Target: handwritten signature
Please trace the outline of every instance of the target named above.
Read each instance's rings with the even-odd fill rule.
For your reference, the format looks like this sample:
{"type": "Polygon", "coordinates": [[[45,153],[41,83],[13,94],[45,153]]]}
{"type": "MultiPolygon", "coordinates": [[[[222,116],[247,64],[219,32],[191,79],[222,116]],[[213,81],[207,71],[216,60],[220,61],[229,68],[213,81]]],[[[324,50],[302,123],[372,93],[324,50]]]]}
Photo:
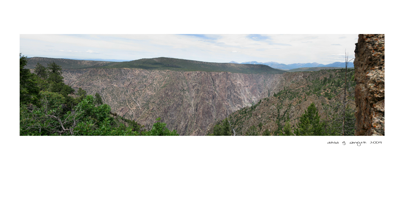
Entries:
{"type": "MultiPolygon", "coordinates": [[[[355,145],[360,146],[364,144],[366,144],[369,142],[365,141],[351,141],[345,142],[347,141],[342,141],[341,144],[344,146],[348,144],[351,145],[355,145]]],[[[369,144],[383,144],[383,142],[381,141],[370,141],[369,144]]],[[[328,141],[327,144],[339,144],[341,143],[338,141],[328,141]]]]}

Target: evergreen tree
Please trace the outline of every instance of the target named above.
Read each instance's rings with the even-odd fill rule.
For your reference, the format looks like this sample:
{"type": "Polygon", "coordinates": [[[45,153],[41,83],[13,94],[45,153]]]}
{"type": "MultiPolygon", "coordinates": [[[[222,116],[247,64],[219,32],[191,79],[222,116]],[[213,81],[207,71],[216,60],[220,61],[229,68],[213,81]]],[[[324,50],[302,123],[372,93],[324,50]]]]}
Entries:
{"type": "Polygon", "coordinates": [[[95,104],[98,105],[102,105],[103,104],[101,96],[100,97],[99,93],[96,93],[95,96],[95,104]]]}
{"type": "Polygon", "coordinates": [[[73,93],[75,91],[68,85],[64,84],[63,79],[62,72],[62,68],[54,62],[50,63],[49,62],[47,69],[48,74],[48,78],[47,79],[50,85],[50,87],[49,91],[54,92],[60,93],[65,97],[69,94],[73,93]]]}
{"type": "Polygon", "coordinates": [[[314,103],[312,103],[307,109],[304,114],[300,117],[300,121],[297,125],[297,127],[295,130],[295,134],[298,136],[310,136],[325,135],[323,128],[324,128],[324,123],[319,121],[321,120],[320,119],[317,108],[316,108],[314,103]]]}
{"type": "Polygon", "coordinates": [[[270,136],[270,132],[267,128],[262,134],[264,136],[270,136]]]}
{"type": "Polygon", "coordinates": [[[274,133],[275,136],[283,136],[282,130],[276,130],[274,133]]]}
{"type": "Polygon", "coordinates": [[[24,67],[27,63],[27,59],[24,55],[22,57],[20,53],[20,104],[27,104],[31,103],[35,105],[39,105],[40,93],[39,95],[40,90],[35,79],[35,75],[31,73],[29,69],[24,69],[24,67]]]}
{"type": "Polygon", "coordinates": [[[47,68],[39,63],[38,62],[34,69],[34,73],[38,76],[43,79],[47,79],[48,75],[48,73],[47,68]]]}
{"type": "Polygon", "coordinates": [[[74,89],[70,86],[63,83],[59,83],[60,85],[60,90],[59,92],[65,97],[67,97],[68,94],[70,94],[74,93],[74,89]]]}
{"type": "Polygon", "coordinates": [[[285,125],[283,129],[285,135],[288,136],[293,136],[293,135],[289,121],[286,121],[285,125]]]}
{"type": "Polygon", "coordinates": [[[149,136],[177,136],[180,134],[177,134],[176,130],[171,131],[166,127],[166,123],[161,122],[160,119],[162,118],[157,118],[157,122],[153,124],[153,126],[151,130],[146,132],[143,132],[142,135],[149,136]]]}
{"type": "Polygon", "coordinates": [[[78,91],[77,95],[80,97],[84,97],[85,98],[87,94],[87,92],[81,88],[79,88],[78,91]]]}
{"type": "Polygon", "coordinates": [[[48,80],[53,83],[62,83],[63,81],[62,72],[62,68],[54,62],[50,63],[49,63],[47,68],[48,70],[48,80]]]}
{"type": "Polygon", "coordinates": [[[214,127],[214,133],[212,134],[219,136],[228,136],[232,135],[231,128],[227,119],[225,119],[222,121],[222,125],[218,124],[217,123],[214,127]]]}
{"type": "Polygon", "coordinates": [[[231,128],[227,119],[225,119],[223,123],[223,125],[224,135],[228,135],[228,136],[232,135],[231,128]]]}
{"type": "Polygon", "coordinates": [[[261,130],[263,125],[262,124],[260,121],[259,125],[258,125],[260,130],[261,130]]]}
{"type": "Polygon", "coordinates": [[[86,97],[87,96],[87,92],[81,88],[79,88],[77,93],[79,101],[80,101],[86,97]]]}

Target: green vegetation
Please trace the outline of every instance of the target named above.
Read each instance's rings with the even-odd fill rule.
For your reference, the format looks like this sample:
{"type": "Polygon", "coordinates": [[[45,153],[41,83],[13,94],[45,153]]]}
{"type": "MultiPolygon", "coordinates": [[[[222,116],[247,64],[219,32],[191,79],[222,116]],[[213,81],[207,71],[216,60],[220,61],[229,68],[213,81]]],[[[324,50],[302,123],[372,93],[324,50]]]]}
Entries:
{"type": "Polygon", "coordinates": [[[294,133],[298,136],[312,136],[323,135],[326,133],[323,133],[324,123],[320,122],[320,117],[314,103],[312,103],[307,109],[304,114],[300,117],[300,122],[298,123],[294,133]]]}
{"type": "Polygon", "coordinates": [[[216,124],[214,127],[214,133],[211,135],[220,136],[228,136],[232,135],[231,128],[227,119],[225,119],[223,120],[221,126],[220,124],[216,124]]]}
{"type": "Polygon", "coordinates": [[[142,132],[142,135],[151,136],[176,136],[178,135],[176,131],[175,130],[171,131],[169,131],[166,127],[166,123],[164,123],[160,122],[160,118],[157,118],[157,122],[153,125],[152,129],[149,131],[142,132]]]}
{"type": "Polygon", "coordinates": [[[269,130],[267,129],[261,134],[264,136],[270,136],[271,135],[269,130]]]}
{"type": "Polygon", "coordinates": [[[80,60],[54,58],[34,57],[32,58],[27,58],[28,62],[25,67],[27,69],[34,69],[35,67],[38,63],[42,65],[48,65],[49,63],[53,63],[53,62],[58,65],[64,69],[75,69],[92,68],[98,66],[102,66],[115,62],[101,61],[80,60]]]}
{"type": "Polygon", "coordinates": [[[149,70],[161,70],[184,71],[194,71],[217,72],[230,72],[234,73],[257,74],[279,74],[287,72],[285,71],[272,68],[266,65],[239,64],[223,63],[214,63],[180,59],[160,57],[161,58],[141,59],[132,61],[122,62],[89,61],[83,60],[60,59],[52,58],[43,58],[35,57],[30,59],[31,63],[28,63],[27,68],[31,69],[34,68],[37,63],[44,64],[55,63],[65,69],[73,70],[79,72],[79,70],[87,68],[133,68],[149,70]]]}
{"type": "Polygon", "coordinates": [[[23,56],[20,55],[20,104],[26,104],[30,103],[39,106],[39,102],[40,96],[39,94],[40,90],[37,83],[36,77],[33,73],[32,75],[29,70],[24,69],[24,67],[27,63],[27,58],[23,56]]]}
{"type": "Polygon", "coordinates": [[[97,136],[104,135],[152,135],[178,135],[175,130],[170,132],[166,127],[166,124],[161,122],[159,118],[149,131],[144,130],[143,127],[133,120],[129,120],[112,113],[109,105],[103,103],[100,94],[96,93],[95,97],[88,95],[85,90],[79,88],[77,95],[74,95],[74,89],[63,83],[62,70],[60,66],[53,62],[48,64],[47,67],[37,64],[33,73],[23,67],[27,64],[27,58],[20,55],[20,135],[44,135],[48,136],[55,135],[93,135],[97,136]]]}
{"type": "Polygon", "coordinates": [[[48,75],[48,73],[47,68],[42,65],[39,63],[37,63],[36,68],[35,66],[34,72],[37,76],[43,79],[47,79],[48,75]]]}
{"type": "Polygon", "coordinates": [[[247,129],[246,136],[255,136],[259,135],[257,129],[255,125],[251,126],[248,130],[247,129]]]}
{"type": "Polygon", "coordinates": [[[99,93],[96,93],[95,96],[95,100],[94,101],[96,105],[102,105],[103,103],[102,99],[99,93]]]}
{"type": "Polygon", "coordinates": [[[125,62],[117,62],[108,64],[103,66],[99,66],[98,68],[137,68],[149,70],[161,70],[184,71],[195,71],[218,72],[230,72],[235,73],[258,74],[278,74],[285,73],[285,71],[274,69],[268,66],[264,65],[254,65],[222,63],[213,63],[180,59],[168,58],[163,57],[159,58],[147,59],[142,59],[133,61],[125,62]]]}
{"type": "Polygon", "coordinates": [[[286,121],[285,126],[283,129],[285,137],[286,136],[292,136],[295,134],[293,134],[291,129],[290,122],[288,121],[286,121]]]}
{"type": "MultiPolygon", "coordinates": [[[[256,104],[239,110],[228,116],[232,123],[232,129],[235,129],[237,135],[248,135],[255,132],[254,128],[257,128],[257,132],[263,135],[333,135],[335,136],[342,135],[343,115],[343,98],[345,79],[345,75],[347,75],[346,99],[345,122],[345,135],[354,135],[355,127],[355,104],[354,91],[356,83],[354,79],[354,69],[349,69],[346,73],[346,69],[331,69],[312,72],[302,72],[300,79],[290,81],[288,78],[293,77],[294,73],[286,73],[283,88],[277,92],[269,92],[270,96],[261,100],[256,104]],[[307,108],[304,114],[297,112],[296,108],[307,108]]],[[[221,124],[221,122],[217,122],[215,125],[221,124]]]]}

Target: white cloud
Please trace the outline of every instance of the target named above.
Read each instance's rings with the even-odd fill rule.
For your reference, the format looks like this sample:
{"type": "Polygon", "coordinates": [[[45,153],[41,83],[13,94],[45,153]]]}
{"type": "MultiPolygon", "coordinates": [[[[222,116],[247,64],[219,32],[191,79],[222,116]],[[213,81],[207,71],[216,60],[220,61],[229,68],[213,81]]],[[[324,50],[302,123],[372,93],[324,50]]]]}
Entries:
{"type": "Polygon", "coordinates": [[[338,60],[331,55],[343,53],[346,51],[350,53],[349,57],[353,58],[354,45],[357,38],[357,34],[349,35],[340,34],[330,35],[300,35],[288,34],[280,35],[276,34],[270,35],[264,35],[269,38],[249,38],[247,34],[234,34],[206,35],[164,35],[160,34],[148,35],[125,35],[21,35],[21,53],[28,56],[39,56],[73,58],[83,59],[88,58],[118,59],[131,60],[143,58],[166,57],[171,57],[203,61],[218,62],[227,62],[234,61],[238,62],[251,61],[255,61],[266,62],[271,61],[288,64],[291,63],[298,63],[315,62],[327,64],[338,60]],[[67,54],[65,51],[71,51],[67,54]]]}

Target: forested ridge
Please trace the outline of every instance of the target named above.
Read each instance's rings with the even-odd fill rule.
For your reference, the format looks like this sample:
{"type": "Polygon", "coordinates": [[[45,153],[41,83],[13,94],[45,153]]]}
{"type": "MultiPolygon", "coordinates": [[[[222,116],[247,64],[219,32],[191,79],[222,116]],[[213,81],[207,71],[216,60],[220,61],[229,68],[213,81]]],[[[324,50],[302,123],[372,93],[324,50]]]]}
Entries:
{"type": "Polygon", "coordinates": [[[43,135],[47,136],[54,135],[93,135],[97,136],[106,135],[141,135],[145,136],[170,135],[178,135],[175,130],[169,131],[164,123],[158,118],[156,123],[148,130],[133,120],[129,120],[112,113],[109,105],[103,104],[102,99],[97,92],[95,96],[87,95],[85,90],[79,88],[77,92],[63,81],[62,68],[54,62],[49,63],[45,66],[37,63],[32,74],[29,69],[24,69],[28,60],[25,56],[20,56],[20,135],[43,135]]]}
{"type": "Polygon", "coordinates": [[[337,69],[333,70],[323,70],[312,72],[303,72],[303,79],[291,79],[288,75],[286,86],[279,93],[272,94],[253,105],[239,110],[231,114],[226,118],[218,122],[208,131],[208,135],[245,135],[249,136],[258,135],[273,135],[277,136],[282,135],[287,136],[294,135],[298,136],[341,135],[354,135],[355,131],[355,112],[354,91],[356,83],[354,76],[354,69],[337,69]]]}

